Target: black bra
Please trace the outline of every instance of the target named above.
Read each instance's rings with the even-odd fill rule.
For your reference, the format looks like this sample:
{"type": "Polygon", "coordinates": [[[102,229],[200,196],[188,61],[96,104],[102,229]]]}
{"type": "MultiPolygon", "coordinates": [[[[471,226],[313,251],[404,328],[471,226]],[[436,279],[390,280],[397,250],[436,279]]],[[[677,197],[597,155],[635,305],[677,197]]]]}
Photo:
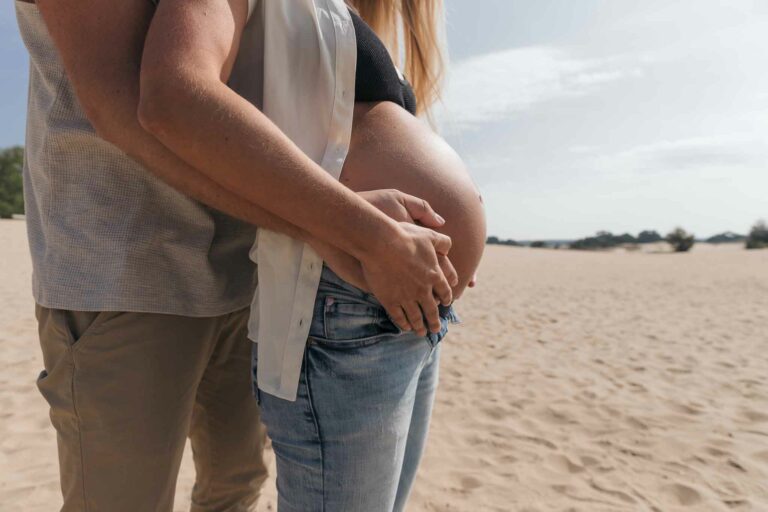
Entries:
{"type": "Polygon", "coordinates": [[[357,61],[355,91],[355,102],[367,102],[390,101],[399,105],[412,114],[416,115],[416,98],[412,88],[406,79],[401,79],[387,49],[384,44],[374,31],[354,11],[350,9],[356,35],[357,45],[357,61]]]}

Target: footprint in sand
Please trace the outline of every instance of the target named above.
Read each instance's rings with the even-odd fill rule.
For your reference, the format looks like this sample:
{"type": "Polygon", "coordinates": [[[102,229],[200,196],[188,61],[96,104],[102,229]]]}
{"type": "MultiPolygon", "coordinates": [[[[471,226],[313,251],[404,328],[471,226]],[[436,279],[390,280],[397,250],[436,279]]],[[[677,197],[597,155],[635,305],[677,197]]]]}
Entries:
{"type": "Polygon", "coordinates": [[[768,414],[762,412],[750,410],[743,410],[742,415],[747,421],[756,423],[760,423],[768,421],[768,414]]]}
{"type": "Polygon", "coordinates": [[[460,482],[462,491],[472,491],[483,486],[482,482],[478,479],[474,477],[470,476],[466,476],[461,478],[460,482]]]}
{"type": "Polygon", "coordinates": [[[730,456],[731,452],[723,450],[713,446],[709,446],[705,447],[704,451],[710,455],[716,457],[723,457],[730,456]]]}
{"type": "Polygon", "coordinates": [[[547,407],[538,413],[538,416],[544,421],[551,424],[560,425],[566,425],[577,424],[578,422],[572,418],[570,414],[566,412],[558,410],[552,407],[547,407]]]}
{"type": "Polygon", "coordinates": [[[753,454],[753,457],[759,461],[763,462],[768,463],[768,450],[763,450],[765,451],[760,451],[753,454]]]}
{"type": "Polygon", "coordinates": [[[698,504],[702,501],[702,497],[699,491],[692,487],[676,483],[661,487],[661,491],[663,495],[669,498],[671,505],[692,506],[698,504]]]}
{"type": "Polygon", "coordinates": [[[702,414],[704,412],[699,407],[678,402],[672,401],[668,402],[669,407],[678,412],[687,415],[694,416],[702,414]]]}
{"type": "Polygon", "coordinates": [[[600,463],[599,459],[596,458],[588,455],[584,455],[580,457],[580,460],[583,466],[588,467],[595,466],[599,464],[600,463]]]}
{"type": "Polygon", "coordinates": [[[574,462],[566,456],[561,454],[553,454],[548,459],[549,465],[558,472],[572,474],[580,473],[585,471],[585,467],[574,462]]]}

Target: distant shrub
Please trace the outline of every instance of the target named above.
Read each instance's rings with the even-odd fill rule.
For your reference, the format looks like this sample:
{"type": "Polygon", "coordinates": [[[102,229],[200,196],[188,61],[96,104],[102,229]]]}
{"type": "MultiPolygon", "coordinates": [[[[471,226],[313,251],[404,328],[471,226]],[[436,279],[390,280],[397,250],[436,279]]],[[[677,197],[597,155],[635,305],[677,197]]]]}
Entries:
{"type": "Polygon", "coordinates": [[[761,249],[768,248],[768,226],[765,221],[761,220],[756,223],[752,228],[746,241],[746,249],[761,249]]]}
{"type": "Polygon", "coordinates": [[[666,236],[666,240],[673,248],[677,252],[687,252],[695,245],[695,239],[694,235],[688,233],[683,229],[678,227],[666,236]]]}
{"type": "Polygon", "coordinates": [[[495,236],[489,236],[486,241],[487,244],[492,245],[520,246],[522,245],[515,240],[507,239],[500,239],[495,236]]]}
{"type": "Polygon", "coordinates": [[[575,241],[570,244],[570,249],[583,250],[590,250],[605,249],[620,246],[618,245],[637,243],[637,239],[627,233],[620,235],[613,235],[612,233],[605,231],[600,231],[593,237],[589,237],[575,241]]]}
{"type": "Polygon", "coordinates": [[[542,241],[533,241],[532,243],[531,241],[530,247],[535,248],[543,248],[547,247],[546,243],[542,241]]]}
{"type": "Polygon", "coordinates": [[[651,243],[660,242],[664,240],[658,232],[654,230],[645,230],[640,232],[637,238],[637,243],[643,244],[647,243],[651,243]]]}
{"type": "Polygon", "coordinates": [[[742,242],[746,240],[747,236],[728,231],[710,237],[706,239],[707,244],[708,243],[716,244],[727,243],[742,242]]]}
{"type": "Polygon", "coordinates": [[[0,218],[11,218],[13,214],[24,214],[24,209],[22,182],[22,173],[23,151],[22,147],[14,147],[0,151],[0,218]]]}

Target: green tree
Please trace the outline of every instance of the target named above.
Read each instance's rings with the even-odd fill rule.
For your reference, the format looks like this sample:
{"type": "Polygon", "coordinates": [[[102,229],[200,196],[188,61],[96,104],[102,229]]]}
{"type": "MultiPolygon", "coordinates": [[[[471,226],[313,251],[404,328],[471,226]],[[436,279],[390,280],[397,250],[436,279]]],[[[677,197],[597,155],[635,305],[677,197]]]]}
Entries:
{"type": "Polygon", "coordinates": [[[738,242],[744,242],[747,238],[746,236],[731,232],[724,232],[719,234],[714,235],[707,239],[706,238],[706,242],[716,244],[738,242]]]}
{"type": "Polygon", "coordinates": [[[663,241],[663,239],[656,230],[645,230],[640,232],[637,238],[637,242],[641,244],[649,243],[653,243],[663,241]]]}
{"type": "Polygon", "coordinates": [[[756,223],[752,228],[747,239],[746,244],[746,249],[759,249],[768,248],[768,224],[762,220],[756,223]]]}
{"type": "Polygon", "coordinates": [[[570,249],[583,250],[592,250],[607,249],[619,246],[623,244],[632,244],[637,243],[637,239],[627,233],[620,235],[614,235],[610,232],[606,231],[599,231],[595,236],[577,240],[570,244],[570,249]]]}
{"type": "Polygon", "coordinates": [[[492,245],[520,246],[521,244],[511,239],[501,239],[495,236],[489,236],[486,241],[487,244],[492,245]]]}
{"type": "Polygon", "coordinates": [[[13,147],[0,151],[0,218],[11,218],[13,214],[24,214],[24,209],[22,179],[23,147],[13,147]]]}
{"type": "Polygon", "coordinates": [[[693,234],[689,234],[682,228],[678,227],[666,236],[666,241],[674,248],[675,252],[686,252],[690,250],[695,243],[695,238],[693,234]]]}

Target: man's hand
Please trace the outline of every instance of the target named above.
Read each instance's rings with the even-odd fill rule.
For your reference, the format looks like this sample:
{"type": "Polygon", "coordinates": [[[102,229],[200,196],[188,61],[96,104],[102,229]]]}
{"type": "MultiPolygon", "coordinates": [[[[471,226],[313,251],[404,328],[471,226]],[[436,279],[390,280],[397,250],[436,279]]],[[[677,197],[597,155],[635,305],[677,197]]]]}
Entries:
{"type": "Polygon", "coordinates": [[[437,305],[441,303],[448,305],[453,300],[451,287],[457,284],[458,276],[447,255],[451,245],[450,238],[433,230],[442,227],[445,222],[426,201],[393,189],[359,192],[358,194],[398,223],[398,236],[389,241],[387,251],[372,251],[369,258],[362,262],[333,245],[314,239],[309,242],[331,268],[343,279],[363,290],[373,292],[397,325],[404,330],[412,330],[421,335],[427,335],[427,329],[435,333],[440,330],[440,322],[437,305]],[[417,297],[417,300],[403,303],[397,297],[417,297]],[[443,275],[435,272],[435,261],[439,264],[443,275]],[[421,268],[413,268],[413,261],[422,262],[421,268]],[[431,287],[423,288],[418,285],[425,282],[431,283],[431,287]],[[396,274],[398,279],[391,279],[396,274]]]}
{"type": "MultiPolygon", "coordinates": [[[[381,189],[369,191],[358,192],[359,195],[395,221],[416,224],[427,228],[438,229],[444,225],[445,221],[431,206],[426,200],[407,194],[395,189],[381,189]]],[[[458,275],[447,255],[437,254],[439,264],[447,280],[452,287],[458,283],[458,275]]],[[[342,264],[341,255],[338,255],[335,262],[340,268],[342,264]]],[[[347,272],[351,271],[350,261],[346,261],[345,268],[347,272]]],[[[367,290],[371,287],[365,282],[365,287],[356,285],[363,289],[367,290]]],[[[331,248],[327,247],[327,255],[332,256],[331,248]]],[[[359,280],[361,276],[359,272],[356,276],[359,280]]],[[[360,267],[357,272],[363,271],[360,267]]]]}
{"type": "Polygon", "coordinates": [[[365,279],[374,294],[393,320],[401,329],[414,331],[423,336],[427,334],[427,326],[431,332],[438,332],[440,328],[440,320],[437,306],[441,303],[448,306],[453,300],[451,286],[440,266],[438,255],[447,256],[451,246],[450,238],[433,230],[405,222],[396,224],[396,229],[392,236],[381,241],[360,259],[365,279]]]}

